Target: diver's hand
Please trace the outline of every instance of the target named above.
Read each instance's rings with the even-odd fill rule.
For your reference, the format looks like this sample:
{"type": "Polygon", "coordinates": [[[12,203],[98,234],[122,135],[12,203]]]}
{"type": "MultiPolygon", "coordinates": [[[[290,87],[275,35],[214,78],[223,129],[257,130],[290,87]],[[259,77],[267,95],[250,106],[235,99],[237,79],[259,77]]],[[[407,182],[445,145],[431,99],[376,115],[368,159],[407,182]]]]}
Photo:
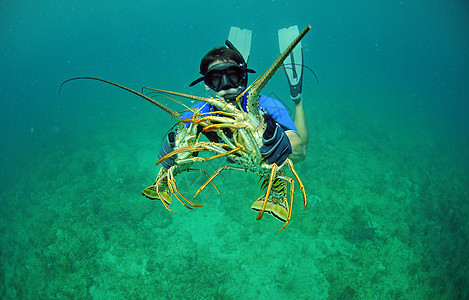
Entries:
{"type": "MultiPolygon", "coordinates": [[[[174,132],[170,132],[167,136],[162,145],[158,156],[158,160],[174,150],[175,142],[175,134],[174,132]]],[[[177,155],[174,155],[170,157],[161,162],[161,164],[164,168],[168,169],[174,165],[175,164],[175,160],[177,157],[177,155]]]]}
{"type": "Polygon", "coordinates": [[[261,146],[260,151],[263,158],[270,164],[276,163],[279,167],[292,153],[292,148],[289,139],[284,131],[281,127],[269,113],[263,116],[267,126],[267,127],[263,135],[263,146],[261,146]]]}

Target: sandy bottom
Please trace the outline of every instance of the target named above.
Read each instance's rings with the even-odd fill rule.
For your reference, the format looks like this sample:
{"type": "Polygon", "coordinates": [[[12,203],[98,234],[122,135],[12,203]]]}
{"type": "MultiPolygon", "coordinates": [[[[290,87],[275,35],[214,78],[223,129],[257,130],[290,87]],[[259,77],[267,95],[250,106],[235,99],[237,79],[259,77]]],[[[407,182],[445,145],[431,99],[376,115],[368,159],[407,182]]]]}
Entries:
{"type": "MultiPolygon", "coordinates": [[[[309,203],[306,211],[302,207],[301,193],[296,191],[291,223],[284,231],[278,232],[282,224],[267,214],[258,222],[255,212],[250,210],[251,204],[262,194],[255,175],[228,171],[220,175],[215,181],[221,192],[221,198],[210,186],[195,199],[205,207],[187,210],[175,198],[171,207],[179,214],[169,213],[161,203],[141,197],[140,190],[153,183],[158,169],[155,164],[161,138],[166,128],[149,128],[142,119],[110,126],[97,126],[72,136],[58,130],[19,164],[11,162],[12,179],[2,187],[0,221],[0,297],[25,299],[56,298],[130,299],[135,298],[183,299],[220,298],[271,299],[396,299],[468,298],[468,230],[469,195],[468,166],[455,148],[440,141],[424,130],[415,128],[404,129],[381,124],[379,119],[344,111],[326,114],[313,111],[310,132],[311,143],[307,160],[295,166],[305,185],[309,203]]],[[[187,173],[177,177],[179,189],[190,198],[204,181],[203,174],[187,173]]],[[[202,165],[210,173],[225,162],[220,160],[202,165]]]]}

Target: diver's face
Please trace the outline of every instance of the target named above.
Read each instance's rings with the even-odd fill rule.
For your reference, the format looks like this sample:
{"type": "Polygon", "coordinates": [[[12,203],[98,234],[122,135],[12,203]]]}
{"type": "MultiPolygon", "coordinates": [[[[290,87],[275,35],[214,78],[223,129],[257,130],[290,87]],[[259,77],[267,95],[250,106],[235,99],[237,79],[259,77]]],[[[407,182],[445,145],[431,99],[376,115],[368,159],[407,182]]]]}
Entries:
{"type": "MultiPolygon", "coordinates": [[[[213,97],[219,97],[223,99],[223,100],[232,101],[238,93],[243,92],[240,90],[244,88],[240,87],[235,88],[227,86],[226,89],[222,89],[218,92],[212,89],[206,84],[205,83],[205,87],[207,91],[211,91],[213,97]]],[[[216,60],[209,65],[208,68],[209,69],[216,65],[229,62],[233,62],[234,63],[235,62],[231,60],[227,61],[220,60],[216,60]]]]}

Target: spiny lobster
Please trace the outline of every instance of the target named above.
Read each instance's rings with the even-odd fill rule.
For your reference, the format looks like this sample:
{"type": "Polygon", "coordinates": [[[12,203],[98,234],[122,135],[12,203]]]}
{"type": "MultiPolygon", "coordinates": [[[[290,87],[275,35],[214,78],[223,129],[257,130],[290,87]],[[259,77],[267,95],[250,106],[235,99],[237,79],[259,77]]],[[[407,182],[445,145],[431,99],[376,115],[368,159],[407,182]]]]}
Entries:
{"type": "Polygon", "coordinates": [[[293,202],[294,186],[293,178],[286,176],[285,170],[287,166],[298,182],[303,198],[305,209],[307,205],[305,188],[294,168],[292,161],[288,159],[278,167],[275,163],[270,165],[262,158],[259,149],[262,144],[262,135],[266,127],[263,115],[258,102],[260,92],[278,69],[286,58],[311,27],[309,24],[286,49],[267,71],[252,83],[244,92],[239,95],[234,103],[227,102],[219,98],[206,98],[175,92],[151,88],[144,88],[168,97],[176,96],[205,102],[217,108],[217,113],[202,113],[198,110],[185,107],[192,110],[193,116],[188,119],[182,119],[181,114],[173,110],[144,94],[118,84],[103,79],[92,77],[77,77],[66,80],[60,86],[59,93],[65,83],[73,80],[84,79],[98,80],[121,88],[137,95],[154,104],[169,114],[176,122],[176,134],[174,150],[158,160],[157,165],[168,158],[177,155],[174,165],[168,169],[161,167],[154,183],[142,191],[143,196],[154,200],[159,199],[169,212],[176,213],[168,207],[172,202],[172,194],[187,208],[203,206],[187,199],[177,188],[175,176],[180,173],[190,171],[196,171],[204,173],[208,179],[197,191],[193,198],[211,182],[219,194],[221,194],[212,180],[224,170],[238,170],[255,173],[263,182],[262,187],[266,189],[266,193],[257,199],[251,208],[259,212],[256,220],[260,220],[266,211],[285,223],[281,230],[285,228],[290,221],[293,202]],[[223,157],[238,165],[225,165],[221,167],[211,176],[204,170],[200,168],[191,168],[195,162],[205,162],[223,157]],[[208,142],[200,141],[202,134],[207,132],[215,132],[221,142],[208,142]],[[200,151],[208,151],[216,154],[203,159],[197,155],[200,151]],[[247,111],[243,111],[242,104],[243,96],[247,100],[247,111]],[[290,204],[287,199],[287,181],[290,185],[290,204]],[[226,131],[232,133],[227,136],[226,131]]]}

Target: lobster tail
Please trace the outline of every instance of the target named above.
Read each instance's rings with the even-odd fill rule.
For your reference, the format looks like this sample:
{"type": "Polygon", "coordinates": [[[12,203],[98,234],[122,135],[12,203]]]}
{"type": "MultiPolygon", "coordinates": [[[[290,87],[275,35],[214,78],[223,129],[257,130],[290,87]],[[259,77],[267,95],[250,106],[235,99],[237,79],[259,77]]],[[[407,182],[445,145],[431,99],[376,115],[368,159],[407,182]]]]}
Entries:
{"type": "MultiPolygon", "coordinates": [[[[287,222],[289,214],[289,208],[287,200],[287,188],[284,180],[276,179],[272,186],[267,202],[264,209],[264,212],[268,213],[280,221],[287,222]]],[[[265,195],[260,197],[252,204],[251,209],[257,211],[261,211],[265,201],[265,195]]],[[[268,184],[268,180],[265,180],[262,185],[262,188],[265,188],[268,184]]]]}
{"type": "MultiPolygon", "coordinates": [[[[277,219],[282,222],[287,222],[289,213],[289,209],[288,204],[287,202],[276,203],[272,202],[274,201],[268,200],[264,211],[265,212],[270,214],[277,219]]],[[[261,211],[264,201],[265,198],[262,196],[252,204],[251,209],[255,210],[256,211],[261,211]]]]}
{"type": "Polygon", "coordinates": [[[164,201],[167,205],[171,205],[172,201],[172,198],[170,193],[162,188],[163,191],[160,192],[161,198],[158,194],[156,183],[155,184],[146,188],[142,191],[142,195],[151,200],[160,200],[164,201]]]}

